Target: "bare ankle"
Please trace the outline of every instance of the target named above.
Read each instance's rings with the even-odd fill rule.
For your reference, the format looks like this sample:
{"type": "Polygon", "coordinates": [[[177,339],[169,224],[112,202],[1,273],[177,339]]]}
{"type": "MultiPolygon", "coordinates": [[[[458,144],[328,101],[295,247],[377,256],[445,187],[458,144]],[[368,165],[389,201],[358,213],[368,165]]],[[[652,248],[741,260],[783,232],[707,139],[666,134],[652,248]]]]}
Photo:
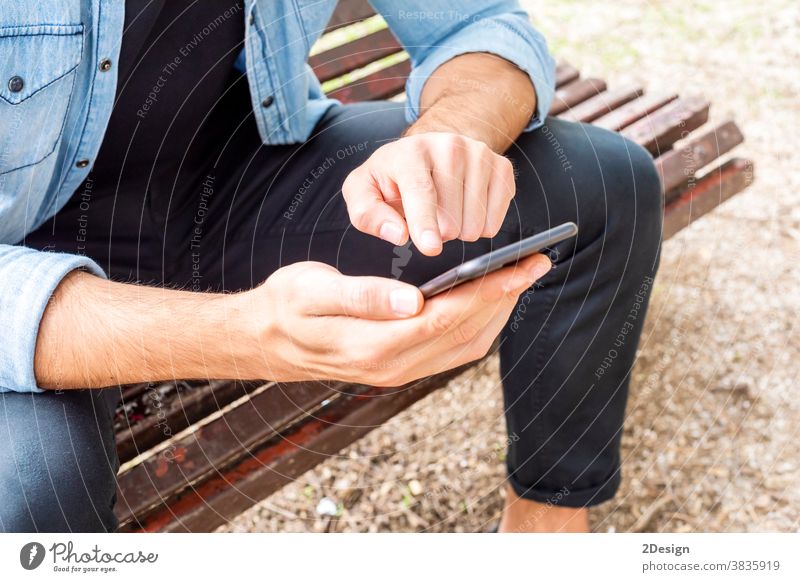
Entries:
{"type": "Polygon", "coordinates": [[[537,532],[567,532],[584,533],[590,531],[589,525],[588,512],[587,508],[578,508],[559,506],[548,503],[541,503],[519,497],[509,485],[507,489],[506,500],[502,518],[498,531],[510,533],[537,532]]]}

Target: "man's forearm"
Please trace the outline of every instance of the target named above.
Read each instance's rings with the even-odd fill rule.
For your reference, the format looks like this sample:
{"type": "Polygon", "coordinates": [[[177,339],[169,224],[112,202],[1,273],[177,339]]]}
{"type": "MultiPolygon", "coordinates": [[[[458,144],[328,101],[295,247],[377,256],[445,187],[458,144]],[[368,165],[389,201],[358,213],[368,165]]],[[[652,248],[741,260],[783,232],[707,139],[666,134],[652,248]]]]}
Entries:
{"type": "Polygon", "coordinates": [[[233,295],[196,293],[112,282],[77,270],[66,277],[57,288],[42,318],[38,335],[35,356],[35,373],[39,387],[52,389],[95,388],[126,383],[184,378],[254,378],[259,375],[253,368],[259,358],[240,352],[254,347],[242,337],[239,322],[243,321],[240,304],[233,295]]]}
{"type": "Polygon", "coordinates": [[[454,58],[441,65],[426,82],[421,97],[421,117],[406,131],[407,135],[436,131],[458,133],[484,142],[497,153],[503,153],[520,134],[530,121],[536,106],[536,93],[528,75],[511,63],[499,57],[485,53],[469,53],[454,58]]]}
{"type": "MultiPolygon", "coordinates": [[[[58,287],[43,316],[37,339],[34,367],[38,385],[44,388],[61,389],[90,387],[94,388],[126,383],[184,378],[256,379],[263,376],[264,366],[257,342],[245,332],[248,320],[246,304],[234,295],[204,294],[110,282],[80,271],[68,275],[58,287]]],[[[535,91],[527,75],[508,61],[486,53],[471,53],[454,58],[442,65],[426,83],[421,98],[422,116],[406,133],[453,132],[484,142],[495,152],[504,152],[529,122],[536,105],[535,91]]]]}

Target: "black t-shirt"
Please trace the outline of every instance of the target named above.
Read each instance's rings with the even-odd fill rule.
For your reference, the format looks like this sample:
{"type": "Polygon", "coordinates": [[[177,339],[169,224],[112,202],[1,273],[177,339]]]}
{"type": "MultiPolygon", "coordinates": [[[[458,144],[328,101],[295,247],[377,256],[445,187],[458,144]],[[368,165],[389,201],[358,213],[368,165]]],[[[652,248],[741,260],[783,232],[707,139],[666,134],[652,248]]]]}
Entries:
{"type": "Polygon", "coordinates": [[[182,189],[192,187],[230,129],[224,121],[226,115],[218,101],[228,92],[235,97],[226,97],[225,108],[251,108],[242,85],[247,85],[241,72],[234,68],[234,63],[243,46],[244,34],[244,0],[126,0],[125,24],[120,57],[116,100],[105,136],[91,175],[95,188],[115,188],[119,182],[127,187],[157,183],[160,189],[175,187],[182,189]],[[238,91],[229,91],[235,82],[238,91]]]}

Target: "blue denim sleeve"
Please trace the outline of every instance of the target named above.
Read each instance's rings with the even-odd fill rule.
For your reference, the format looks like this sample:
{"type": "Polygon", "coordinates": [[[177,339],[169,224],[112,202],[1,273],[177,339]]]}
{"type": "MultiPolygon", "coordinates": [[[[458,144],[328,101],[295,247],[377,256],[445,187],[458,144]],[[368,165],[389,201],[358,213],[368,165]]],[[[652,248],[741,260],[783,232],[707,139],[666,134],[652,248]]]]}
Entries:
{"type": "Polygon", "coordinates": [[[73,270],[82,268],[98,276],[104,276],[103,272],[95,262],[83,256],[38,251],[25,247],[0,244],[0,392],[41,392],[34,375],[34,353],[40,320],[52,293],[66,274],[73,270]]]}
{"type": "Polygon", "coordinates": [[[399,3],[388,0],[371,0],[410,55],[413,68],[407,83],[407,117],[410,123],[418,118],[421,93],[425,82],[441,64],[461,54],[475,52],[492,53],[513,63],[530,77],[537,95],[537,106],[525,131],[530,131],[542,125],[553,99],[555,88],[555,64],[542,35],[531,26],[528,15],[515,0],[480,1],[465,0],[456,4],[446,0],[421,0],[399,3]]]}

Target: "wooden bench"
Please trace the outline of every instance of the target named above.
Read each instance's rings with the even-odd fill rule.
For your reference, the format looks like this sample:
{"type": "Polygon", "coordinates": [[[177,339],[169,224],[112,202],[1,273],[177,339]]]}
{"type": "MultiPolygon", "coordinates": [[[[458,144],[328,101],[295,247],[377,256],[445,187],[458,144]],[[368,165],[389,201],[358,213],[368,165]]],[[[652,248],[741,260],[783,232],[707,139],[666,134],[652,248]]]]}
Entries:
{"type": "MultiPolygon", "coordinates": [[[[121,465],[117,508],[121,531],[211,531],[391,418],[459,373],[457,369],[403,388],[385,389],[329,382],[284,384],[256,382],[174,382],[123,387],[123,400],[115,420],[121,465]]],[[[701,97],[672,94],[646,94],[641,86],[610,87],[599,78],[583,78],[575,67],[563,62],[557,68],[557,93],[550,114],[566,119],[591,123],[616,131],[645,146],[655,157],[664,187],[664,239],[668,238],[746,187],[753,181],[752,163],[737,157],[719,161],[744,139],[733,120],[707,127],[709,103],[701,97]]],[[[365,35],[313,55],[310,63],[330,95],[344,102],[391,98],[402,94],[410,66],[395,38],[363,0],[341,1],[327,30],[345,38],[352,28],[367,30],[365,35]]]]}

